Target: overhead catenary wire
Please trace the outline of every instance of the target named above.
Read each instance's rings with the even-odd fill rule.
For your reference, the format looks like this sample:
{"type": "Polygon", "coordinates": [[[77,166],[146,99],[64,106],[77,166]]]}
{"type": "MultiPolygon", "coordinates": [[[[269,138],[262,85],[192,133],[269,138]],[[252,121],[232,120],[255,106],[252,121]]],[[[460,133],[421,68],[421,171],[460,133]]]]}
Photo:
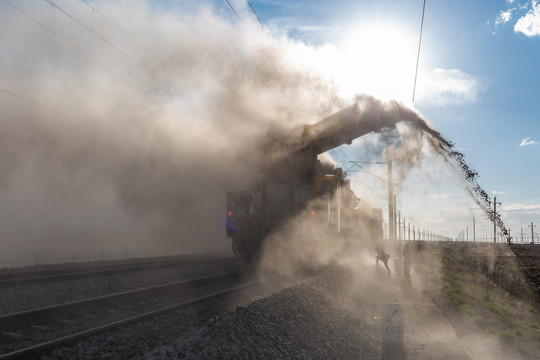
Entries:
{"type": "Polygon", "coordinates": [[[250,7],[252,11],[255,15],[261,25],[263,33],[264,33],[268,34],[265,28],[265,27],[257,13],[253,7],[250,1],[248,0],[246,0],[250,7]]]}
{"type": "Polygon", "coordinates": [[[33,104],[50,110],[57,111],[57,110],[49,106],[27,97],[13,92],[2,88],[0,88],[0,91],[10,95],[17,98],[24,100],[33,104]]]}
{"type": "Polygon", "coordinates": [[[420,32],[418,49],[416,67],[414,82],[412,100],[413,104],[415,100],[415,95],[417,79],[419,63],[421,45],[422,39],[423,29],[425,10],[426,0],[423,1],[423,6],[421,24],[420,32]]]}
{"type": "Polygon", "coordinates": [[[12,7],[36,24],[62,42],[66,45],[71,48],[82,58],[86,60],[92,59],[92,62],[98,65],[113,74],[115,74],[115,72],[106,66],[95,59],[95,56],[79,48],[65,38],[61,36],[53,29],[48,28],[48,27],[24,11],[20,8],[16,6],[8,0],[4,0],[4,2],[12,7]]]}
{"type": "MultiPolygon", "coordinates": [[[[102,12],[100,11],[91,4],[86,0],[80,0],[89,6],[92,10],[94,12],[95,12],[101,16],[105,19],[117,29],[125,35],[131,40],[142,47],[146,50],[150,52],[150,51],[147,46],[143,43],[139,41],[118,25],[111,19],[102,12]]],[[[92,31],[94,30],[92,27],[92,31]]]]}
{"type": "Polygon", "coordinates": [[[105,43],[116,51],[135,64],[141,66],[138,62],[126,53],[106,39],[100,35],[96,33],[90,28],[84,24],[72,15],[60,7],[50,0],[44,0],[57,9],[65,15],[85,29],[99,39],[105,43]]]}
{"type": "Polygon", "coordinates": [[[388,181],[377,175],[371,172],[365,168],[361,166],[357,163],[360,163],[355,161],[349,161],[354,164],[349,169],[349,170],[355,166],[359,167],[362,170],[373,176],[379,180],[385,183],[388,183],[388,181]]]}
{"type": "Polygon", "coordinates": [[[238,13],[232,5],[229,0],[226,0],[227,3],[239,20],[245,29],[249,34],[255,43],[259,46],[261,46],[260,45],[257,41],[254,36],[249,29],[242,19],[238,13]]]}

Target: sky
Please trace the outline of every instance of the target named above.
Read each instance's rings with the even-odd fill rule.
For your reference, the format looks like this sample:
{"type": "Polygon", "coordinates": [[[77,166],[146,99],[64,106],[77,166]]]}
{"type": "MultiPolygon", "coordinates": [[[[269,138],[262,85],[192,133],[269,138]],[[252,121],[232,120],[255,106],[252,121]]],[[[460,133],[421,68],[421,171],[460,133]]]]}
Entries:
{"type": "MultiPolygon", "coordinates": [[[[426,0],[414,104],[412,100],[424,1],[379,0],[375,1],[264,1],[252,0],[252,5],[265,28],[275,36],[285,36],[339,58],[345,63],[331,64],[333,56],[328,54],[328,62],[323,68],[334,68],[334,74],[347,96],[355,92],[366,92],[383,99],[396,99],[414,107],[432,123],[434,127],[455,144],[456,149],[464,154],[467,162],[480,173],[479,184],[492,196],[496,196],[500,211],[513,236],[530,235],[530,224],[540,221],[540,143],[540,120],[536,105],[540,99],[540,74],[538,67],[540,56],[540,2],[514,0],[452,1],[450,2],[426,0]]],[[[244,19],[251,18],[249,31],[257,35],[261,29],[250,8],[241,1],[230,1],[244,19]]],[[[345,169],[354,158],[354,153],[344,148],[334,151],[335,157],[345,169]]],[[[472,239],[472,222],[462,224],[462,230],[468,228],[472,239]]],[[[442,197],[458,196],[451,191],[436,195],[442,197]]],[[[448,236],[457,237],[460,232],[450,230],[448,236]]],[[[216,6],[227,8],[228,4],[217,1],[216,6]]]]}
{"type": "MultiPolygon", "coordinates": [[[[477,182],[492,196],[497,196],[501,215],[514,236],[540,220],[539,116],[535,106],[539,97],[540,7],[539,1],[426,1],[420,52],[419,47],[423,1],[357,1],[205,0],[201,1],[143,0],[0,0],[0,215],[1,263],[18,258],[96,256],[135,253],[145,254],[230,250],[230,241],[224,234],[222,220],[225,193],[229,190],[249,188],[260,160],[257,145],[271,126],[311,124],[353,103],[361,93],[386,101],[396,100],[416,110],[460,152],[480,176],[477,182]]],[[[397,208],[410,225],[453,238],[472,238],[473,217],[478,238],[492,236],[492,227],[466,189],[467,185],[457,167],[440,158],[424,144],[406,140],[407,129],[400,127],[403,148],[416,145],[417,156],[395,162],[397,208]]],[[[326,154],[347,172],[357,196],[386,210],[385,164],[368,163],[356,167],[351,161],[382,162],[377,135],[368,135],[326,154]]]]}

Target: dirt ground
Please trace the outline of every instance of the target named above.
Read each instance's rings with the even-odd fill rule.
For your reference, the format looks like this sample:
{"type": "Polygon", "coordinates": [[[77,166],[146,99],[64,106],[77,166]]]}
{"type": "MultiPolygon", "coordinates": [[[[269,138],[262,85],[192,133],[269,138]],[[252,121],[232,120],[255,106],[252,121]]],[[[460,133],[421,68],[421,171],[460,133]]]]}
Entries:
{"type": "Polygon", "coordinates": [[[540,351],[540,316],[537,296],[520,298],[510,294],[488,276],[470,269],[470,258],[491,261],[492,267],[501,269],[509,277],[519,277],[526,283],[518,260],[507,247],[498,249],[497,258],[493,255],[492,248],[482,245],[441,243],[427,245],[422,254],[416,254],[414,262],[415,275],[421,282],[421,286],[431,298],[453,327],[460,341],[474,359],[537,359],[540,351]]]}
{"type": "MultiPolygon", "coordinates": [[[[307,279],[296,279],[295,284],[264,298],[250,300],[233,311],[210,321],[201,328],[197,328],[148,354],[144,359],[219,358],[210,354],[222,354],[221,358],[281,358],[399,360],[433,359],[450,360],[476,359],[483,360],[522,360],[537,359],[540,348],[540,315],[537,310],[537,302],[525,301],[505,291],[487,276],[470,269],[471,258],[483,258],[489,253],[484,245],[475,246],[459,244],[425,243],[421,252],[412,251],[409,283],[400,273],[400,264],[395,255],[402,253],[394,248],[389,263],[391,270],[389,275],[382,263],[376,264],[374,251],[365,249],[357,252],[351,251],[321,272],[307,279]],[[401,346],[384,346],[389,334],[403,341],[401,346]]],[[[505,257],[504,270],[519,269],[519,264],[510,262],[511,253],[502,248],[499,255],[505,257]]]]}

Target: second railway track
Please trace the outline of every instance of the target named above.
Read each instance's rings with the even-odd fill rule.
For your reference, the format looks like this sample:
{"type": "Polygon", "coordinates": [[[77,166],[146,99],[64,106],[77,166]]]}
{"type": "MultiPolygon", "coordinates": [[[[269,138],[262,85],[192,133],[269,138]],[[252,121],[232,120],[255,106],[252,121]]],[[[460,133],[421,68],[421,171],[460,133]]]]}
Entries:
{"type": "Polygon", "coordinates": [[[116,274],[129,273],[144,270],[179,266],[205,262],[210,262],[225,258],[217,255],[184,255],[180,256],[175,256],[151,258],[144,258],[128,260],[90,263],[78,263],[50,266],[39,267],[36,269],[13,269],[0,271],[0,288],[6,288],[16,286],[24,286],[32,284],[42,284],[48,282],[53,282],[116,274]]]}
{"type": "Polygon", "coordinates": [[[229,294],[259,283],[261,280],[249,275],[247,270],[240,270],[205,276],[114,294],[10,314],[3,315],[0,319],[2,338],[0,359],[26,358],[44,353],[58,347],[74,343],[84,338],[151,317],[218,296],[229,294]]]}

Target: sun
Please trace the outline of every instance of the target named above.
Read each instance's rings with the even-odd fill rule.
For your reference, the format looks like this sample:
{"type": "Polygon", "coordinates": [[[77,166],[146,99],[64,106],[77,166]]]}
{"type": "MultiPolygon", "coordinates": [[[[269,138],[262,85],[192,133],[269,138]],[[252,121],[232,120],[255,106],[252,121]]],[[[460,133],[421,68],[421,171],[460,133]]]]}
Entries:
{"type": "Polygon", "coordinates": [[[405,102],[411,102],[416,68],[416,60],[418,48],[418,40],[407,30],[396,26],[390,23],[374,22],[374,23],[356,27],[348,31],[338,46],[343,58],[343,66],[335,73],[336,81],[344,93],[348,95],[353,95],[360,92],[371,94],[385,100],[394,99],[405,102]]]}

